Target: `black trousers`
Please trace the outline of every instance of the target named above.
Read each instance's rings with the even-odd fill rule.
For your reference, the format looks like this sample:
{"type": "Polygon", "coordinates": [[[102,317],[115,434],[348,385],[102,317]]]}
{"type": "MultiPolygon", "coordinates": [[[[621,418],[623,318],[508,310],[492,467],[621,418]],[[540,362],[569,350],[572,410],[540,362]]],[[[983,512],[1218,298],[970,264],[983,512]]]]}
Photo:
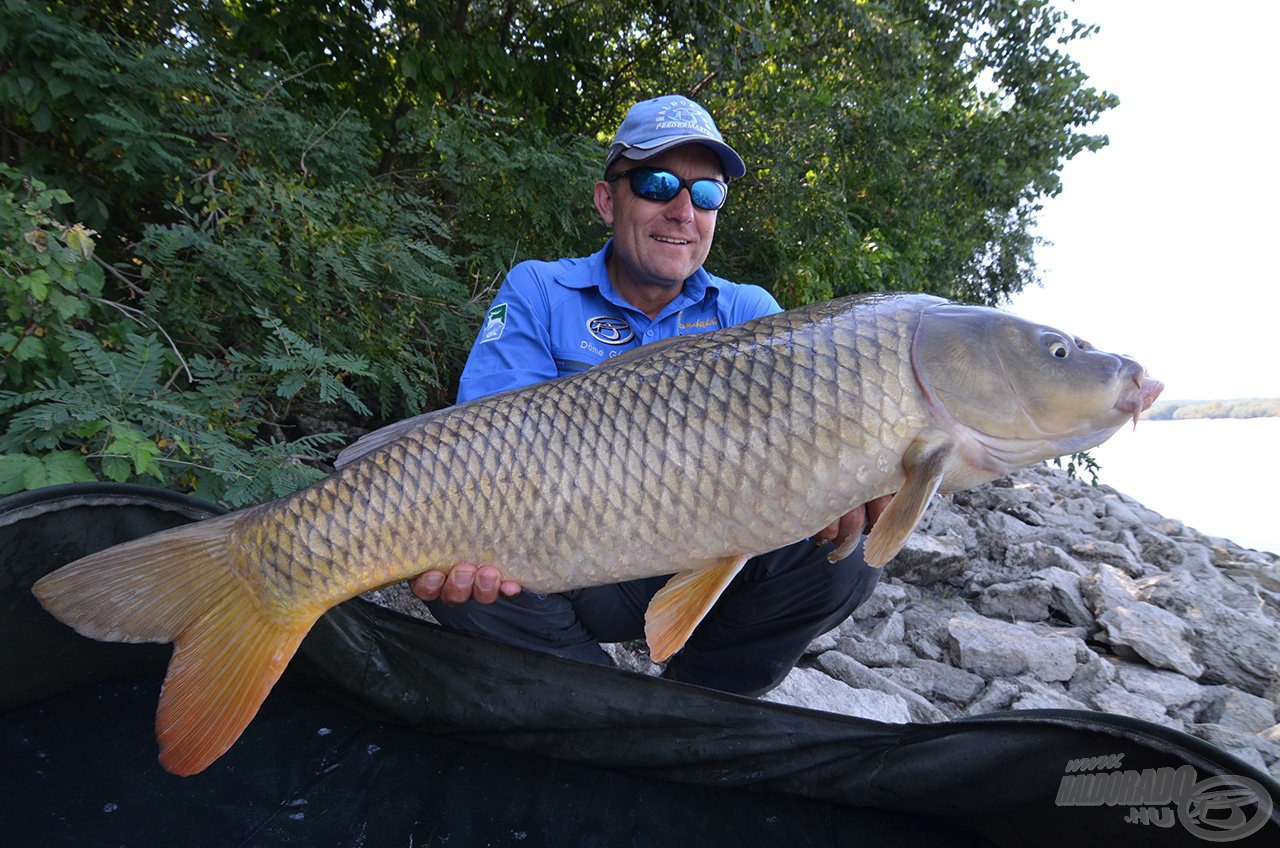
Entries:
{"type": "MultiPolygon", "coordinates": [[[[810,641],[846,619],[872,593],[881,572],[864,563],[861,544],[850,556],[832,565],[826,558],[833,547],[804,540],[749,560],[684,646],[669,662],[663,674],[667,678],[744,695],[759,695],[777,686],[799,660],[810,641]]],[[[543,596],[527,592],[489,604],[468,603],[454,606],[428,601],[429,610],[444,627],[604,666],[612,661],[598,643],[644,639],[644,613],[652,596],[671,578],[667,575],[543,596]]]]}

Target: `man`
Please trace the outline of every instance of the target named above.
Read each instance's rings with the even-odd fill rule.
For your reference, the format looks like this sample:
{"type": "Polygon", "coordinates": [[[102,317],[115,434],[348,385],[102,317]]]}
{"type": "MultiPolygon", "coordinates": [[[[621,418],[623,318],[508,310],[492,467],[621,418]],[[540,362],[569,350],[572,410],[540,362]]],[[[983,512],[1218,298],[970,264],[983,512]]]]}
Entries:
{"type": "MultiPolygon", "coordinates": [[[[593,194],[596,210],[613,234],[601,251],[587,258],[522,263],[513,269],[500,288],[466,364],[459,389],[459,402],[580,371],[642,344],[677,335],[709,331],[780,311],[779,305],[764,289],[716,278],[702,268],[713,242],[718,211],[727,199],[729,181],[746,173],[742,158],[724,142],[710,115],[697,102],[669,95],[634,105],[617,131],[593,194]]],[[[845,619],[872,592],[879,574],[862,560],[861,547],[833,565],[826,559],[833,546],[859,535],[888,502],[886,498],[856,509],[812,538],[750,560],[663,673],[665,677],[743,694],[760,694],[778,685],[798,660],[811,640],[845,619]]],[[[643,617],[649,600],[670,578],[658,577],[546,596],[520,592],[519,584],[501,579],[500,563],[481,567],[459,563],[447,577],[435,570],[411,580],[411,587],[444,626],[589,662],[610,663],[599,643],[643,639],[643,617]]]]}

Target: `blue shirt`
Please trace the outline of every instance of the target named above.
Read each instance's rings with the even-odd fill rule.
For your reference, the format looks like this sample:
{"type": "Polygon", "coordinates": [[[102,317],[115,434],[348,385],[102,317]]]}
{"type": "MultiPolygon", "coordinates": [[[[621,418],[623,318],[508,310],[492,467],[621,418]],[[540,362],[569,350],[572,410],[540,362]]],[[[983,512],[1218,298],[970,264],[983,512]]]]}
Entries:
{"type": "Polygon", "coordinates": [[[457,400],[461,402],[584,370],[638,346],[670,337],[711,331],[782,311],[775,299],[762,287],[735,283],[711,275],[701,268],[685,281],[681,293],[653,319],[620,297],[614,290],[606,269],[606,259],[612,247],[611,240],[602,250],[588,257],[547,262],[525,261],[514,267],[502,284],[486,316],[462,374],[457,400]]]}

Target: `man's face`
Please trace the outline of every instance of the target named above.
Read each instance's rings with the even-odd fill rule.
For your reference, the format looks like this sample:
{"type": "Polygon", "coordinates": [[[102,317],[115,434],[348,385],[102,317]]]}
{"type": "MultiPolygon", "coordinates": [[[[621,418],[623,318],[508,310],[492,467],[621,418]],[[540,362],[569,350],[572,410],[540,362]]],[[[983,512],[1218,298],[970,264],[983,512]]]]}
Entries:
{"type": "MultiPolygon", "coordinates": [[[[613,229],[614,241],[610,272],[614,287],[643,286],[678,287],[705,262],[712,243],[718,212],[694,207],[688,189],[682,188],[672,200],[663,203],[647,200],[632,194],[627,178],[608,183],[602,180],[596,184],[595,199],[597,210],[606,224],[613,229]]],[[[668,170],[687,180],[706,178],[723,179],[720,159],[705,146],[692,142],[639,162],[623,159],[613,165],[612,174],[643,166],[668,170]]]]}

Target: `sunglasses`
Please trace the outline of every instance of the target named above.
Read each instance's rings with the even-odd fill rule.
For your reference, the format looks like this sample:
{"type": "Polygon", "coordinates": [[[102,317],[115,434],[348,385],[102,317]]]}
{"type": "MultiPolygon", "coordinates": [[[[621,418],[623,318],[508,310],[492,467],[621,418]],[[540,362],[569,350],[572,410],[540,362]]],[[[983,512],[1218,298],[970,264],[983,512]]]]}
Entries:
{"type": "Polygon", "coordinates": [[[688,188],[693,206],[704,210],[717,210],[723,207],[727,199],[728,185],[723,181],[709,178],[686,180],[671,171],[652,168],[642,167],[621,172],[607,178],[610,183],[627,176],[631,191],[641,198],[656,202],[666,202],[674,199],[682,188],[688,188]]]}

